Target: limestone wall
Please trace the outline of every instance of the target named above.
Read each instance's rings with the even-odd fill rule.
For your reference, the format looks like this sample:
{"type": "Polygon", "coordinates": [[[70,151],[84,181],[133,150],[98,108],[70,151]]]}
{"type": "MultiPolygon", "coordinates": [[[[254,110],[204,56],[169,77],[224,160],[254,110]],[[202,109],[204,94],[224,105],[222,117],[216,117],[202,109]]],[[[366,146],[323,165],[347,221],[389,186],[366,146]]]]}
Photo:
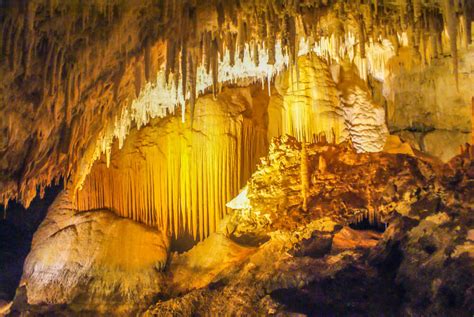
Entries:
{"type": "Polygon", "coordinates": [[[464,49],[459,52],[459,77],[458,88],[453,72],[451,58],[448,56],[431,60],[431,65],[423,66],[417,52],[406,48],[401,49],[398,56],[392,57],[387,66],[390,74],[386,79],[384,85],[384,92],[387,102],[387,119],[389,128],[392,133],[398,134],[415,148],[436,156],[445,161],[459,153],[459,146],[471,140],[471,131],[472,109],[471,100],[474,95],[474,46],[471,45],[468,50],[464,49]]]}

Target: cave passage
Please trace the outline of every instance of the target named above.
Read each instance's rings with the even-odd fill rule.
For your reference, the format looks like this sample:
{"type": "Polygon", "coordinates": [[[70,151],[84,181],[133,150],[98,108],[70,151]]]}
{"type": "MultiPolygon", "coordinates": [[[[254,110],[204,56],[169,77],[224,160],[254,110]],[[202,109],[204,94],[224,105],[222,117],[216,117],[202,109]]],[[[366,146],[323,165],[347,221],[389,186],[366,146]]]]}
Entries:
{"type": "Polygon", "coordinates": [[[43,198],[37,196],[32,202],[30,206],[26,208],[21,204],[14,201],[9,203],[7,207],[0,205],[0,212],[3,216],[0,220],[0,257],[2,260],[0,263],[0,301],[4,301],[8,302],[13,299],[21,277],[23,265],[25,259],[30,250],[33,236],[38,227],[46,215],[48,209],[58,194],[63,188],[62,181],[61,184],[52,186],[46,188],[43,198]]]}

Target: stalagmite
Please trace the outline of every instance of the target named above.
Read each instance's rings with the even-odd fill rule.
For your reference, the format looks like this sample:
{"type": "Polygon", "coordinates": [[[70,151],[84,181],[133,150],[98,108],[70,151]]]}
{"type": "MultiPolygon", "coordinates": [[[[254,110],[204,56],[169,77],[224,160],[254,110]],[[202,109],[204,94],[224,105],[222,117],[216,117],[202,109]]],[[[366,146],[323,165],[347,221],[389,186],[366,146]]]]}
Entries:
{"type": "Polygon", "coordinates": [[[326,161],[322,155],[320,155],[318,159],[318,169],[319,173],[324,174],[326,171],[327,164],[326,161]]]}
{"type": "Polygon", "coordinates": [[[300,173],[301,185],[302,207],[304,211],[308,210],[307,200],[309,187],[309,181],[308,160],[308,155],[305,141],[302,142],[301,159],[301,163],[300,173]]]}

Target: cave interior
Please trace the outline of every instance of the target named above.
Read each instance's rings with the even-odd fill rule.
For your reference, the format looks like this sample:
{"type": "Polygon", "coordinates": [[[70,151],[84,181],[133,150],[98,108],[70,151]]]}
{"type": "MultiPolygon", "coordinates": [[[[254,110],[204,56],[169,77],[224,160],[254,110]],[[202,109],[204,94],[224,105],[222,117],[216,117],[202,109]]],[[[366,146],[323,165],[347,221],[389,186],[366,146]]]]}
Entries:
{"type": "Polygon", "coordinates": [[[474,0],[0,0],[0,316],[474,316],[474,0]]]}

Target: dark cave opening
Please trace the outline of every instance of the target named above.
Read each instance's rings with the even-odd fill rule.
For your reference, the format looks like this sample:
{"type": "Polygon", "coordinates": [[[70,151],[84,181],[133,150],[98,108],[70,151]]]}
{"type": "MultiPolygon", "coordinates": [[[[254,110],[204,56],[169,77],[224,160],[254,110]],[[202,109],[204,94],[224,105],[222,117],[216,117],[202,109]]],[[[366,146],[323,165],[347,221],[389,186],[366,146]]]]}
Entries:
{"type": "Polygon", "coordinates": [[[388,224],[381,222],[375,221],[371,222],[368,217],[364,217],[362,220],[354,223],[349,224],[349,228],[356,230],[371,230],[376,232],[383,233],[386,229],[388,225],[388,224]]]}
{"type": "Polygon", "coordinates": [[[2,216],[0,222],[0,301],[10,301],[14,298],[16,290],[20,281],[23,269],[23,264],[30,250],[33,236],[38,227],[45,217],[48,209],[59,192],[63,189],[62,180],[59,185],[54,185],[45,189],[45,193],[42,199],[37,195],[28,208],[24,208],[24,206],[16,201],[10,202],[5,210],[5,205],[0,205],[0,213],[2,216]]]}
{"type": "Polygon", "coordinates": [[[181,253],[188,251],[196,245],[199,241],[196,241],[192,235],[188,233],[184,232],[177,237],[172,237],[171,242],[170,249],[172,252],[176,252],[181,253]]]}

